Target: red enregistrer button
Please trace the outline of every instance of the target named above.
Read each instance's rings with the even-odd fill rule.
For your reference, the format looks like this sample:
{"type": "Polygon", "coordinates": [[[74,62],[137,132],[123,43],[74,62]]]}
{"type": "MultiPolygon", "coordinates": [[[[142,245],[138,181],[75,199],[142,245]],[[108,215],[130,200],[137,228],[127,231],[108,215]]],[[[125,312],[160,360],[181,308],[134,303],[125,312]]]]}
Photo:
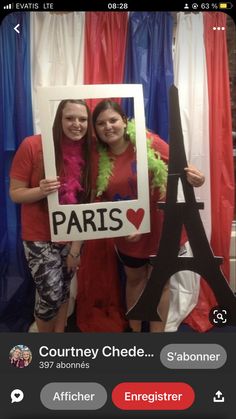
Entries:
{"type": "Polygon", "coordinates": [[[190,385],[185,383],[179,382],[126,382],[118,384],[113,390],[112,395],[113,404],[120,409],[125,410],[184,410],[189,408],[193,404],[195,397],[194,391],[190,385]]]}

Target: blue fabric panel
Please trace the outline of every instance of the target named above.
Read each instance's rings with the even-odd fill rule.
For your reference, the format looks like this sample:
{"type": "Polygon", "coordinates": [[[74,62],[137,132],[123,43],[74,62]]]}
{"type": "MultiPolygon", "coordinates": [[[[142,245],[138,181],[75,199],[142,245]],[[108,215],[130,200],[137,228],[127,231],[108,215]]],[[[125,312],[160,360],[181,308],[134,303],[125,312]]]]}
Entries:
{"type": "MultiPolygon", "coordinates": [[[[126,57],[124,83],[135,83],[143,85],[146,126],[151,130],[159,134],[161,138],[168,141],[168,102],[169,88],[173,83],[172,41],[173,21],[171,14],[167,12],[131,12],[129,18],[129,22],[126,57]]],[[[134,117],[130,101],[124,100],[123,105],[129,117],[134,117]]]]}
{"type": "Polygon", "coordinates": [[[33,133],[31,94],[29,30],[30,26],[29,13],[12,13],[5,17],[0,27],[0,136],[0,206],[1,210],[0,219],[0,331],[26,331],[32,319],[34,300],[34,285],[25,261],[20,233],[20,225],[19,206],[12,203],[9,197],[9,171],[14,153],[23,138],[33,133]],[[20,35],[13,29],[19,23],[20,35]]]}

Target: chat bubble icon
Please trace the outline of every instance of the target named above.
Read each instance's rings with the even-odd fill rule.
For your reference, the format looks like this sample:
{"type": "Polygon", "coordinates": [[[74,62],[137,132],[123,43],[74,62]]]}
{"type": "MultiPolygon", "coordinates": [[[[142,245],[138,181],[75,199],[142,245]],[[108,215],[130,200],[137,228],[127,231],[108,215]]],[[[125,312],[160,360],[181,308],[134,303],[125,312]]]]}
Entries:
{"type": "Polygon", "coordinates": [[[18,389],[14,389],[11,393],[11,403],[13,403],[17,402],[17,403],[22,401],[24,397],[24,394],[22,390],[18,389]]]}

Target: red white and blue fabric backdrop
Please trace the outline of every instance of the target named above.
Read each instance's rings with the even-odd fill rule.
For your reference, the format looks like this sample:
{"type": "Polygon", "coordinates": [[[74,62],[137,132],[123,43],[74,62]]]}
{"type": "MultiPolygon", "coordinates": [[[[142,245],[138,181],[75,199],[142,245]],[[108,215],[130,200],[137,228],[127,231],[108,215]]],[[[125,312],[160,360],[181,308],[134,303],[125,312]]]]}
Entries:
{"type": "MultiPolygon", "coordinates": [[[[0,90],[0,204],[1,208],[0,229],[0,331],[27,331],[32,319],[34,296],[34,288],[24,258],[20,235],[19,207],[11,202],[8,195],[9,183],[9,169],[15,152],[24,137],[40,132],[40,124],[37,107],[37,86],[46,86],[112,83],[143,83],[146,125],[168,142],[168,91],[171,84],[175,83],[179,90],[182,123],[187,159],[206,174],[205,185],[195,191],[197,199],[204,202],[205,208],[201,215],[209,241],[215,255],[224,257],[222,270],[229,281],[229,259],[230,237],[233,217],[234,195],[231,110],[226,34],[227,26],[225,13],[178,13],[175,26],[172,14],[167,12],[79,12],[56,14],[42,13],[12,13],[5,18],[0,27],[0,90]],[[21,29],[21,37],[11,29],[19,22],[21,29]],[[225,27],[226,30],[212,30],[213,27],[225,27]]],[[[171,279],[171,304],[166,331],[176,330],[183,320],[196,331],[207,331],[211,326],[208,319],[208,310],[216,303],[214,295],[204,280],[191,272],[180,272],[171,279]]],[[[110,273],[108,283],[101,287],[104,307],[109,303],[105,299],[117,292],[117,283],[110,273]]],[[[100,321],[99,314],[95,314],[86,330],[94,331],[100,321]]],[[[119,301],[110,299],[110,305],[118,312],[119,301]]],[[[108,321],[102,330],[116,329],[108,321]]],[[[118,331],[123,320],[115,319],[118,331]]],[[[132,116],[129,106],[124,104],[128,115],[132,116]]],[[[96,102],[91,101],[92,108],[96,102]]]]}

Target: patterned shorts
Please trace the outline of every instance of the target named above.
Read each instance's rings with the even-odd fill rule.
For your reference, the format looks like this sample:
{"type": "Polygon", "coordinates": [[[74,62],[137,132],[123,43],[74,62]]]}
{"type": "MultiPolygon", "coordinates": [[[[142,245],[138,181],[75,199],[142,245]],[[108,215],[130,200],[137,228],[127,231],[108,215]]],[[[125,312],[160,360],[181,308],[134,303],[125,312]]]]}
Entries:
{"type": "Polygon", "coordinates": [[[24,249],[27,261],[38,292],[38,298],[36,298],[35,309],[35,315],[41,320],[48,321],[55,317],[61,305],[69,299],[70,287],[71,280],[73,276],[73,272],[67,273],[66,259],[69,251],[68,245],[49,242],[43,242],[23,241],[24,249]]]}

